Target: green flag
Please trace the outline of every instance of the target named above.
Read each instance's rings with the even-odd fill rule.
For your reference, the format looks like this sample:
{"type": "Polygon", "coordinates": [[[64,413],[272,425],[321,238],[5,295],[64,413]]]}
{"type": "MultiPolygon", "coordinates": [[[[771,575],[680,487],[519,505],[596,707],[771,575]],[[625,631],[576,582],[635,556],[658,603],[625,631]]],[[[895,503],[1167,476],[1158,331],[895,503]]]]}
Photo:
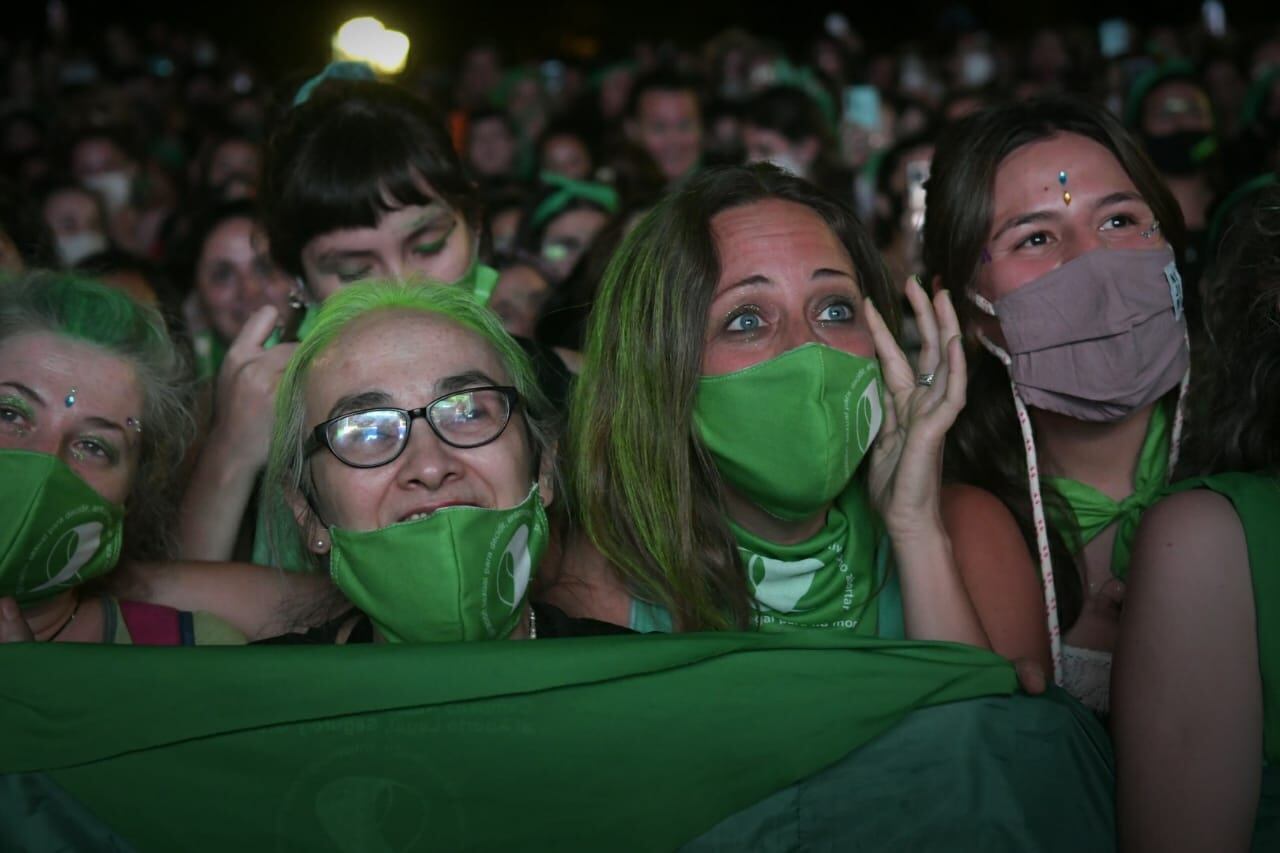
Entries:
{"type": "Polygon", "coordinates": [[[12,807],[32,790],[46,788],[62,812],[96,817],[104,837],[119,838],[140,850],[400,851],[422,849],[670,850],[787,786],[830,766],[916,709],[1014,691],[1015,680],[1010,664],[988,652],[951,644],[890,641],[817,634],[708,634],[360,647],[161,648],[25,644],[0,647],[0,772],[19,774],[0,787],[0,816],[24,815],[39,824],[39,808],[12,807]]]}

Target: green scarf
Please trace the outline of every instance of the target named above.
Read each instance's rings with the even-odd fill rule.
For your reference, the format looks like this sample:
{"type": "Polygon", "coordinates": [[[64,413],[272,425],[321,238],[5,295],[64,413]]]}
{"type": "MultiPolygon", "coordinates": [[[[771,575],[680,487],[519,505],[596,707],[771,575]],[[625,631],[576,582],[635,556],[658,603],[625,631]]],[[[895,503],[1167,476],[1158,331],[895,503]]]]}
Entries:
{"type": "Polygon", "coordinates": [[[765,540],[730,522],[759,614],[760,630],[767,632],[779,632],[805,628],[847,629],[864,636],[877,636],[878,610],[871,605],[877,593],[875,555],[878,536],[876,517],[870,507],[862,484],[856,481],[837,500],[828,513],[826,526],[810,540],[794,545],[779,545],[765,540]]]}
{"type": "Polygon", "coordinates": [[[1152,413],[1147,434],[1139,456],[1133,493],[1121,501],[1117,502],[1088,484],[1062,477],[1045,478],[1068,503],[1080,534],[1079,545],[1080,550],[1115,522],[1118,526],[1112,553],[1111,570],[1115,578],[1126,579],[1134,536],[1142,513],[1155,502],[1167,484],[1170,437],[1168,418],[1162,405],[1157,404],[1152,413]]]}

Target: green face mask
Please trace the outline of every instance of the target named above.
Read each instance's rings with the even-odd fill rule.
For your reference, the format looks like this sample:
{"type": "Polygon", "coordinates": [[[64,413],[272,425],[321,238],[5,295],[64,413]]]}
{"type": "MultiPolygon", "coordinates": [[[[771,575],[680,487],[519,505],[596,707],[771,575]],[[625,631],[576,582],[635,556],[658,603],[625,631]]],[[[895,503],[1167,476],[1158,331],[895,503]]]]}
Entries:
{"type": "Polygon", "coordinates": [[[519,623],[532,577],[548,541],[547,519],[536,486],[518,507],[496,510],[473,507],[447,507],[419,520],[395,524],[379,530],[359,532],[331,527],[330,572],[339,589],[368,616],[389,641],[419,643],[507,638],[519,623]]]}
{"type": "Polygon", "coordinates": [[[882,425],[880,369],[876,360],[852,355],[821,344],[807,344],[737,372],[701,378],[694,413],[695,428],[702,443],[711,453],[724,480],[759,507],[778,518],[793,521],[811,517],[843,492],[882,425]]]}
{"type": "Polygon", "coordinates": [[[124,509],[105,500],[58,458],[48,454],[3,449],[0,453],[0,480],[10,495],[21,495],[0,516],[0,596],[14,596],[21,605],[37,602],[112,570],[120,557],[124,509]]]}

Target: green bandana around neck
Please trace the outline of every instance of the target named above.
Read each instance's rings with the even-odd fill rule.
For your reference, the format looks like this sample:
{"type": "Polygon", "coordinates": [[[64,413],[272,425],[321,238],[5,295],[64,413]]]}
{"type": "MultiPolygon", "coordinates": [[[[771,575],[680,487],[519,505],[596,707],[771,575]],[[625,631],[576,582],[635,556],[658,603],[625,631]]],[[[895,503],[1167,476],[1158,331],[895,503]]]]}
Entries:
{"type": "Polygon", "coordinates": [[[60,459],[52,455],[18,450],[0,450],[0,478],[11,496],[18,496],[0,516],[0,596],[14,596],[20,605],[38,602],[111,571],[119,559],[123,535],[124,508],[103,498],[60,459]]]}
{"type": "Polygon", "coordinates": [[[878,611],[872,604],[877,592],[875,554],[879,538],[878,524],[861,483],[852,483],[829,511],[824,529],[807,541],[793,545],[780,545],[766,541],[730,521],[756,605],[761,632],[781,632],[799,628],[846,629],[863,636],[877,635],[878,611]]]}
{"type": "Polygon", "coordinates": [[[781,520],[796,521],[810,517],[827,506],[846,489],[879,430],[883,416],[879,363],[873,360],[812,342],[750,367],[731,373],[700,378],[693,418],[698,437],[714,458],[718,471],[725,481],[757,506],[781,520]]]}
{"type": "Polygon", "coordinates": [[[1117,524],[1117,533],[1112,551],[1111,572],[1117,579],[1126,579],[1133,541],[1142,513],[1155,502],[1167,484],[1170,428],[1163,404],[1157,403],[1152,412],[1146,437],[1138,459],[1133,493],[1121,501],[1115,501],[1090,485],[1064,477],[1045,478],[1064,498],[1072,511],[1080,536],[1080,548],[1084,547],[1113,523],[1117,524]]]}
{"type": "Polygon", "coordinates": [[[394,524],[375,531],[351,531],[331,526],[330,573],[339,589],[369,618],[389,642],[418,643],[506,639],[520,622],[532,578],[548,541],[548,524],[536,484],[523,502],[514,508],[496,510],[470,506],[445,507],[422,519],[394,524]]]}

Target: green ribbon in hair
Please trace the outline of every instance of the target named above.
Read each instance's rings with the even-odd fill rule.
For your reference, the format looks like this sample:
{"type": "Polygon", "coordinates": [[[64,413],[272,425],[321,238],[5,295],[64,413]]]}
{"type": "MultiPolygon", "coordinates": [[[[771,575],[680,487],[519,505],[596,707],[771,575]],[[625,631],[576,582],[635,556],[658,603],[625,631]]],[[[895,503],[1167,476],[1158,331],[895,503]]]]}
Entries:
{"type": "Polygon", "coordinates": [[[619,195],[613,187],[600,183],[576,180],[552,173],[543,172],[540,176],[542,183],[557,189],[537,206],[531,217],[532,226],[537,227],[560,213],[574,200],[586,200],[598,206],[611,214],[616,213],[619,206],[619,195]]]}
{"type": "Polygon", "coordinates": [[[320,73],[307,80],[298,90],[292,102],[292,107],[297,107],[306,102],[311,98],[317,88],[329,80],[377,80],[374,70],[367,64],[359,61],[335,61],[329,63],[320,73]]]}

